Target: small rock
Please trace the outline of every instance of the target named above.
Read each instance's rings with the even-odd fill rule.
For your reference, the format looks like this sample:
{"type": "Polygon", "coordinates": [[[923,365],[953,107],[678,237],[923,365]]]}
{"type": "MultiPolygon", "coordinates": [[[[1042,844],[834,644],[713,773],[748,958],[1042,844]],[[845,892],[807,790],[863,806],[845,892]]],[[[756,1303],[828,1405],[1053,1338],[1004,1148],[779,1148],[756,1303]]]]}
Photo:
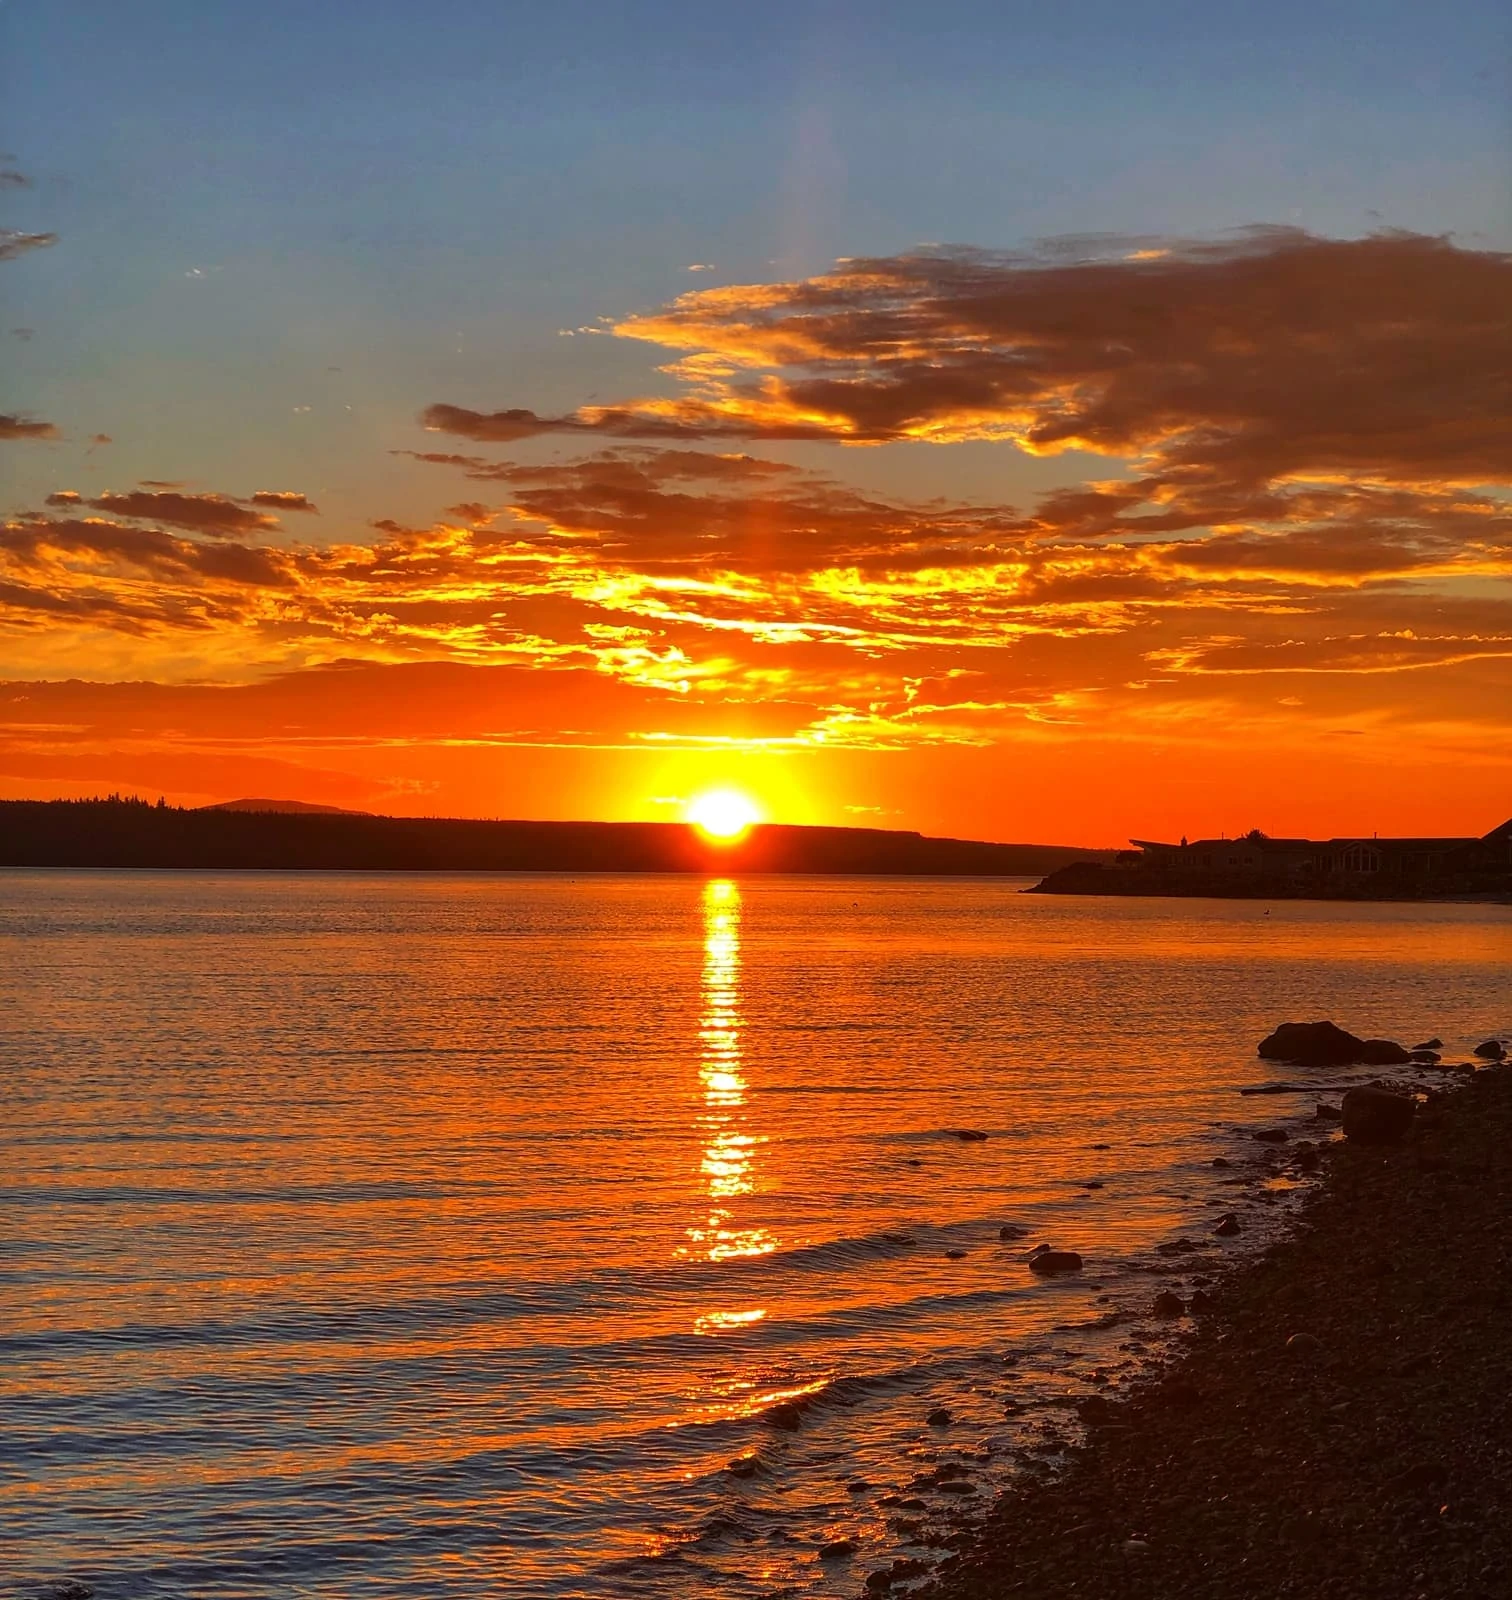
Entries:
{"type": "Polygon", "coordinates": [[[1094,1151],[1106,1151],[1112,1147],[1105,1143],[1100,1143],[1089,1146],[1094,1151]]]}
{"type": "Polygon", "coordinates": [[[1319,1120],[1338,1122],[1342,1119],[1342,1113],[1340,1109],[1324,1103],[1318,1103],[1315,1110],[1315,1117],[1319,1120]]]}
{"type": "Polygon", "coordinates": [[[1503,1042],[1497,1039],[1489,1039],[1474,1048],[1472,1053],[1482,1059],[1499,1062],[1506,1058],[1507,1052],[1503,1042]]]}
{"type": "Polygon", "coordinates": [[[1231,1237],[1237,1235],[1242,1231],[1241,1226],[1235,1214],[1229,1213],[1220,1218],[1213,1230],[1216,1236],[1231,1237]]]}
{"type": "Polygon", "coordinates": [[[1442,1050],[1443,1042],[1439,1037],[1435,1037],[1411,1047],[1413,1051],[1442,1050]]]}
{"type": "Polygon", "coordinates": [[[1173,1241],[1169,1241],[1156,1246],[1156,1253],[1163,1256],[1173,1256],[1189,1254],[1198,1251],[1203,1248],[1199,1243],[1184,1237],[1173,1241]]]}
{"type": "Polygon", "coordinates": [[[1308,1332],[1296,1332],[1287,1339],[1286,1349],[1294,1355],[1306,1355],[1320,1353],[1323,1347],[1320,1339],[1308,1332]]]}
{"type": "Polygon", "coordinates": [[[1159,1318],[1172,1319],[1182,1317],[1186,1312],[1186,1308],[1180,1297],[1167,1289],[1156,1296],[1152,1306],[1152,1314],[1159,1318]]]}
{"type": "Polygon", "coordinates": [[[50,1600],[90,1600],[94,1593],[93,1587],[76,1580],[65,1580],[56,1584],[48,1591],[50,1600]]]}
{"type": "Polygon", "coordinates": [[[957,1248],[948,1250],[944,1253],[947,1259],[956,1260],[963,1259],[967,1254],[966,1250],[957,1248]]]}
{"type": "Polygon", "coordinates": [[[976,1129],[957,1129],[951,1130],[956,1138],[964,1142],[985,1142],[989,1137],[987,1132],[976,1129]]]}
{"type": "Polygon", "coordinates": [[[820,1561],[832,1561],[846,1558],[856,1553],[857,1545],[850,1539],[843,1538],[828,1543],[820,1547],[817,1553],[820,1561]]]}
{"type": "Polygon", "coordinates": [[[1232,1167],[1232,1162],[1227,1158],[1220,1156],[1213,1158],[1210,1164],[1213,1168],[1226,1169],[1232,1167]]]}
{"type": "Polygon", "coordinates": [[[1078,1401],[1075,1410],[1081,1420],[1090,1425],[1106,1422],[1113,1413],[1113,1405],[1102,1395],[1092,1395],[1078,1401]]]}
{"type": "Polygon", "coordinates": [[[926,1421],[929,1426],[936,1427],[947,1427],[951,1425],[953,1420],[952,1414],[946,1407],[937,1407],[928,1414],[926,1421]]]}
{"type": "Polygon", "coordinates": [[[1427,1048],[1415,1048],[1410,1053],[1410,1058],[1413,1063],[1424,1065],[1435,1066],[1441,1063],[1441,1056],[1437,1051],[1427,1048]]]}
{"type": "Polygon", "coordinates": [[[1251,1136],[1256,1141],[1278,1144],[1288,1142],[1290,1136],[1284,1128],[1268,1128],[1255,1131],[1251,1136]]]}
{"type": "Polygon", "coordinates": [[[1213,1311],[1217,1305],[1213,1296],[1201,1289],[1197,1289],[1192,1295],[1188,1306],[1189,1314],[1194,1317],[1207,1314],[1213,1311]]]}
{"type": "Polygon", "coordinates": [[[1105,1182],[1097,1180],[1083,1182],[1082,1187],[1088,1190],[1100,1190],[1105,1188],[1105,1182]]]}
{"type": "Polygon", "coordinates": [[[1011,1241],[1023,1238],[1031,1231],[1024,1227],[1016,1225],[1005,1225],[1000,1227],[998,1236],[1000,1240],[1011,1241]]]}
{"type": "Polygon", "coordinates": [[[853,1494],[860,1494],[869,1491],[872,1487],[872,1482],[863,1478],[857,1478],[849,1481],[846,1485],[847,1492],[853,1494]]]}
{"type": "Polygon", "coordinates": [[[1083,1269],[1083,1258],[1077,1252],[1053,1249],[1047,1246],[1037,1247],[1028,1259],[1029,1268],[1039,1275],[1054,1275],[1079,1271],[1083,1269]]]}
{"type": "Polygon", "coordinates": [[[1411,1098],[1374,1086],[1350,1089],[1344,1096],[1342,1106],[1343,1130],[1347,1138],[1362,1144],[1385,1145],[1400,1143],[1411,1126],[1415,1111],[1415,1103],[1411,1098]]]}
{"type": "Polygon", "coordinates": [[[1130,1538],[1122,1542],[1121,1549],[1123,1554],[1128,1557],[1142,1557],[1148,1555],[1150,1547],[1148,1541],[1137,1538],[1130,1538]]]}

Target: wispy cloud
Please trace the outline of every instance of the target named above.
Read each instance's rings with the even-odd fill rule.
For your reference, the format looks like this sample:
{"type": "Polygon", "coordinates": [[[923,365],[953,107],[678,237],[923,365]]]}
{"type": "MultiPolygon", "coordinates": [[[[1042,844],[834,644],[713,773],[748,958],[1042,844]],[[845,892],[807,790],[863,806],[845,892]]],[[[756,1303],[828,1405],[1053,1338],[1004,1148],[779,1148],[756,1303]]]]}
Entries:
{"type": "Polygon", "coordinates": [[[54,424],[10,414],[0,414],[0,440],[43,440],[59,438],[59,431],[54,424]]]}

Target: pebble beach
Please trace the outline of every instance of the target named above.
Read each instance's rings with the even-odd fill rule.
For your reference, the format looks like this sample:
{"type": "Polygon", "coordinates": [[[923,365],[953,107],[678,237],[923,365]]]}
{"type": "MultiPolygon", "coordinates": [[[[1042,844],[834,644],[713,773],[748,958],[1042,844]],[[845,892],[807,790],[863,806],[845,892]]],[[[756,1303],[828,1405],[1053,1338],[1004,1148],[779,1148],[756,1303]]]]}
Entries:
{"type": "MultiPolygon", "coordinates": [[[[1326,1147],[1325,1175],[1285,1237],[1219,1285],[1170,1364],[1122,1401],[1089,1407],[1087,1438],[1058,1477],[1012,1489],[1000,1499],[977,1538],[943,1565],[928,1591],[937,1600],[1086,1595],[1119,1600],[1263,1600],[1324,1596],[1350,1600],[1487,1600],[1512,1592],[1512,1426],[1512,1160],[1512,1068],[1498,1064],[1426,1096],[1405,1142],[1388,1148],[1339,1141],[1326,1147]]],[[[884,1570],[867,1578],[869,1592],[889,1592],[896,1580],[884,1570]]]]}

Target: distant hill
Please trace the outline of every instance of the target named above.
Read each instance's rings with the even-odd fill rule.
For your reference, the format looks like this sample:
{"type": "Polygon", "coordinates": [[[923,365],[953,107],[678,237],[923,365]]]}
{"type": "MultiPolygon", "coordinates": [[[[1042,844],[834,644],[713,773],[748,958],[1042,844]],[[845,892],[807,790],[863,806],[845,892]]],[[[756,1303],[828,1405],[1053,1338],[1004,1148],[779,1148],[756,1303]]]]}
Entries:
{"type": "Polygon", "coordinates": [[[0,801],[0,867],[157,868],[291,870],[554,872],[1039,876],[1075,861],[1110,862],[1112,851],[929,838],[916,832],[764,824],[733,845],[714,845],[686,824],[500,821],[396,818],[311,808],[278,812],[232,807],[185,809],[117,798],[81,801],[0,801]]]}
{"type": "Polygon", "coordinates": [[[232,811],[271,814],[310,814],[356,816],[367,816],[373,813],[294,800],[284,800],[264,798],[243,798],[195,808],[200,811],[232,811]]]}

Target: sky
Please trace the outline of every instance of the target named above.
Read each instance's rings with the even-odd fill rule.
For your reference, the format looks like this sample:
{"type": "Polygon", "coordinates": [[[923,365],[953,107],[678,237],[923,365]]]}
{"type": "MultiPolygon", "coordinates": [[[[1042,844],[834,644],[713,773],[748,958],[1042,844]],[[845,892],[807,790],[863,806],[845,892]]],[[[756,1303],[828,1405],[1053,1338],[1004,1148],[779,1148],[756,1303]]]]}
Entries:
{"type": "Polygon", "coordinates": [[[1274,834],[1482,833],[1512,813],[1512,22],[1500,3],[1288,3],[714,3],[120,4],[5,0],[0,29],[0,797],[136,793],[195,805],[255,794],[406,814],[677,819],[709,788],[742,789],[768,818],[1091,845],[1261,827],[1274,834]]]}

